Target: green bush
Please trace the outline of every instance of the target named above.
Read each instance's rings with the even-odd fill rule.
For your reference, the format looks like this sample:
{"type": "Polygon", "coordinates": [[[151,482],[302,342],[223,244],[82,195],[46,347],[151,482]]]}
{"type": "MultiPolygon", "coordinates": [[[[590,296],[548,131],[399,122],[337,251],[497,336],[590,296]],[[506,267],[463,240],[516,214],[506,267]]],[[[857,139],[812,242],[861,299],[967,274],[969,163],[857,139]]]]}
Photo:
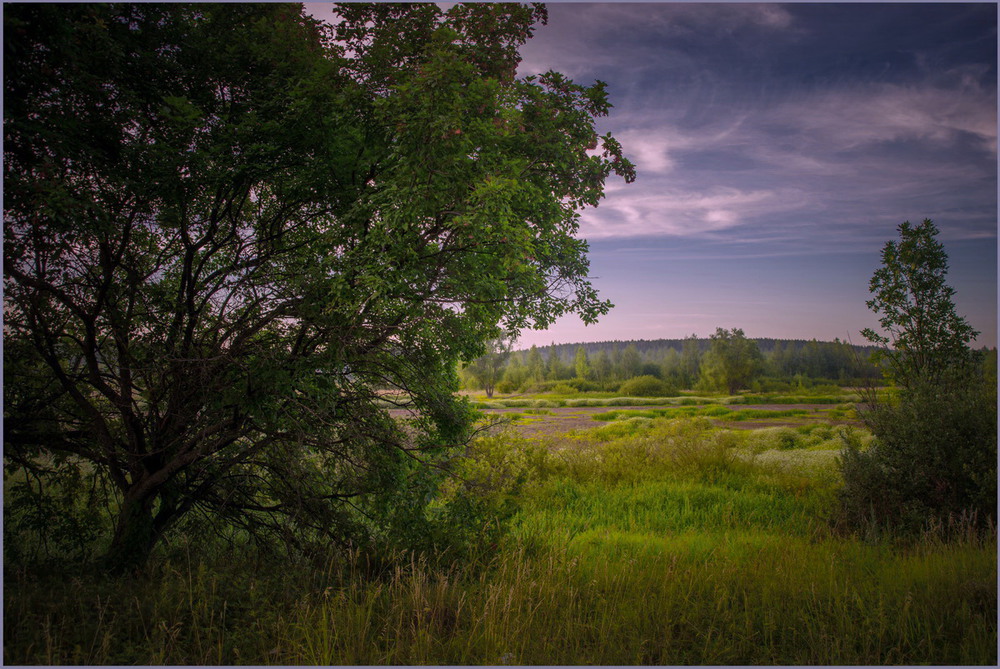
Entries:
{"type": "Polygon", "coordinates": [[[599,391],[603,389],[596,383],[585,379],[574,378],[564,382],[567,385],[572,386],[576,391],[583,392],[588,392],[599,391]]]}
{"type": "Polygon", "coordinates": [[[532,400],[529,405],[534,408],[558,408],[563,406],[563,401],[559,400],[532,400]]]}
{"type": "Polygon", "coordinates": [[[891,528],[907,532],[961,519],[964,524],[987,526],[993,522],[997,501],[996,461],[997,455],[997,428],[996,386],[980,381],[957,378],[943,383],[914,385],[894,401],[876,401],[860,412],[862,420],[875,437],[867,450],[858,445],[856,437],[848,436],[841,454],[844,486],[841,492],[842,513],[850,525],[872,533],[891,528]]]}
{"type": "Polygon", "coordinates": [[[751,431],[745,438],[745,443],[751,452],[758,453],[770,450],[788,450],[802,447],[803,438],[801,434],[793,428],[787,427],[770,427],[751,431]]]}
{"type": "Polygon", "coordinates": [[[640,397],[663,397],[677,394],[676,389],[671,388],[663,381],[651,375],[644,375],[629,379],[622,384],[618,392],[622,395],[640,397]]]}
{"type": "Polygon", "coordinates": [[[419,528],[425,534],[424,545],[417,548],[448,548],[455,554],[467,553],[497,540],[503,533],[504,523],[519,509],[518,496],[523,486],[530,480],[543,480],[546,476],[548,453],[543,446],[519,436],[511,429],[478,436],[468,444],[463,455],[454,459],[450,466],[455,476],[447,477],[434,493],[424,512],[425,521],[419,528]]]}
{"type": "Polygon", "coordinates": [[[518,385],[511,381],[507,380],[503,380],[497,384],[496,391],[501,394],[509,394],[514,392],[518,389],[518,385]]]}

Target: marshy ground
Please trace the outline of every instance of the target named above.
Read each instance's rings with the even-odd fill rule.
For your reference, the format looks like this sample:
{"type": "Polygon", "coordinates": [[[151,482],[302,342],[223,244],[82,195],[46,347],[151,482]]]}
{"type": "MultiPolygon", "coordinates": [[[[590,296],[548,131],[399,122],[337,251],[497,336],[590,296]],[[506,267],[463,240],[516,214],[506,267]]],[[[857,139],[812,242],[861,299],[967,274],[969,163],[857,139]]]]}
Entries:
{"type": "MultiPolygon", "coordinates": [[[[676,411],[676,407],[661,405],[644,406],[633,405],[609,407],[556,407],[541,409],[501,408],[484,410],[487,415],[501,416],[515,416],[514,425],[519,433],[529,437],[545,435],[552,436],[593,428],[600,424],[593,422],[609,414],[624,412],[651,413],[676,411]]],[[[724,417],[710,417],[711,422],[718,427],[737,429],[761,429],[771,427],[796,427],[820,421],[833,425],[860,426],[860,422],[855,418],[844,418],[848,413],[841,407],[825,404],[772,404],[734,405],[706,405],[724,407],[732,412],[743,410],[756,410],[764,417],[740,420],[728,420],[724,417]],[[791,418],[786,414],[793,410],[803,412],[791,418]],[[765,415],[769,412],[780,417],[770,418],[765,415]]],[[[691,409],[704,409],[705,405],[696,405],[691,409]]],[[[697,411],[691,411],[691,415],[697,415],[697,411]]]]}

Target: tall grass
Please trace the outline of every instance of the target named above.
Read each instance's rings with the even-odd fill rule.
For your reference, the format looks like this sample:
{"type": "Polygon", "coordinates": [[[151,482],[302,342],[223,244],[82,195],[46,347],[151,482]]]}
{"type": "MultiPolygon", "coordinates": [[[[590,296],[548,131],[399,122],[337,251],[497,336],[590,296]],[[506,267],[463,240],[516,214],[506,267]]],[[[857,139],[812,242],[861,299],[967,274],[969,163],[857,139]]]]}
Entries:
{"type": "Polygon", "coordinates": [[[553,546],[529,554],[524,548],[509,549],[489,573],[463,581],[463,573],[440,574],[418,565],[399,572],[390,583],[357,587],[302,606],[293,628],[288,659],[309,664],[350,663],[381,664],[830,664],[958,663],[983,661],[995,645],[987,623],[990,607],[985,588],[967,574],[990,570],[990,563],[973,547],[950,548],[893,558],[877,548],[785,540],[782,536],[689,534],[652,543],[613,533],[592,537],[577,547],[553,546]],[[944,606],[954,591],[973,589],[978,611],[954,618],[968,606],[944,606]],[[972,621],[980,624],[979,630],[966,627],[972,621]]]}
{"type": "MultiPolygon", "coordinates": [[[[169,561],[144,577],[114,581],[83,575],[71,578],[12,572],[5,577],[5,662],[23,664],[619,664],[995,664],[997,660],[996,537],[971,533],[946,542],[932,534],[907,543],[871,542],[838,532],[830,522],[838,483],[834,465],[812,470],[792,456],[827,458],[836,430],[823,425],[752,432],[718,430],[704,417],[673,419],[636,417],[597,428],[603,430],[641,420],[643,426],[616,435],[589,433],[544,453],[508,434],[519,471],[531,479],[518,493],[518,508],[502,538],[459,561],[440,553],[334,554],[323,564],[280,565],[254,561],[248,556],[169,561]]],[[[495,436],[481,454],[481,481],[497,480],[514,465],[495,436]]]]}

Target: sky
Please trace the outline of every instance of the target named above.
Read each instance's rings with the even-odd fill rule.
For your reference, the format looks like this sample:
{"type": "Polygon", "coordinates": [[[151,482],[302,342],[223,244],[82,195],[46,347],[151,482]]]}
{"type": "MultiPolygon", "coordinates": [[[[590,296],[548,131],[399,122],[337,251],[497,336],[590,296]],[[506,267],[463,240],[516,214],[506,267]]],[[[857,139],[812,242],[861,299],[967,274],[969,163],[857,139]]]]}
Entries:
{"type": "Polygon", "coordinates": [[[521,76],[554,69],[583,84],[606,81],[613,110],[598,122],[599,133],[612,132],[637,167],[638,177],[631,185],[611,176],[601,204],[582,213],[580,235],[589,241],[592,284],[617,306],[593,326],[567,315],[547,330],[523,332],[516,348],[553,343],[708,336],[718,328],[742,328],[748,337],[864,341],[859,330],[879,324],[866,305],[869,278],[879,266],[881,248],[902,221],[934,220],[950,260],[949,284],[956,289],[956,309],[981,333],[975,345],[997,345],[997,4],[860,4],[548,3],[549,20],[522,49],[521,76]]]}

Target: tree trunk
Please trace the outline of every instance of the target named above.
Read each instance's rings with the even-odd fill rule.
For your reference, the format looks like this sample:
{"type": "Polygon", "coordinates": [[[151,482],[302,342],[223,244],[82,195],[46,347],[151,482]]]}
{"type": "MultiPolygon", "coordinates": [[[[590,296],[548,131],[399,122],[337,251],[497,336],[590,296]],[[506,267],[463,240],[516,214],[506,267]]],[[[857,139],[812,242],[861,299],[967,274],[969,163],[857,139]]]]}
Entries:
{"type": "Polygon", "coordinates": [[[151,498],[138,500],[130,498],[127,494],[120,511],[113,538],[102,560],[105,569],[110,572],[119,574],[139,570],[143,568],[158,537],[154,524],[151,498]]]}

